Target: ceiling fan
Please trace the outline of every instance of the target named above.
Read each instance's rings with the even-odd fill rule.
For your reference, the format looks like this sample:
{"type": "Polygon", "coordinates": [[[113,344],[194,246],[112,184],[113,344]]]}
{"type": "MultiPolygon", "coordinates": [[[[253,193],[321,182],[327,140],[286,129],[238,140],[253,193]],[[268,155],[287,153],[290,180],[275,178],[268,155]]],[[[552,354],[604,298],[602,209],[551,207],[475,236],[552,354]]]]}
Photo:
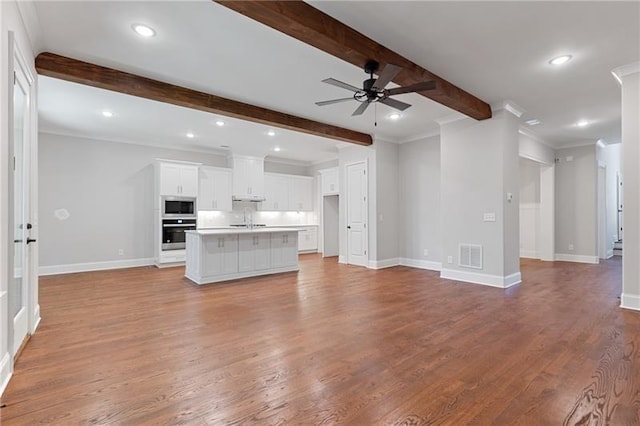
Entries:
{"type": "Polygon", "coordinates": [[[352,97],[316,102],[316,105],[321,106],[354,100],[362,103],[353,113],[352,116],[361,115],[368,107],[372,103],[379,102],[401,111],[405,110],[412,105],[390,98],[390,96],[407,93],[418,92],[435,89],[436,85],[435,81],[427,81],[407,86],[390,89],[385,89],[385,87],[402,69],[401,67],[388,63],[380,73],[377,79],[372,76],[377,72],[379,67],[379,63],[370,59],[364,66],[364,71],[370,75],[370,78],[363,81],[363,87],[359,88],[332,78],[328,78],[322,81],[322,82],[354,92],[352,97]]]}

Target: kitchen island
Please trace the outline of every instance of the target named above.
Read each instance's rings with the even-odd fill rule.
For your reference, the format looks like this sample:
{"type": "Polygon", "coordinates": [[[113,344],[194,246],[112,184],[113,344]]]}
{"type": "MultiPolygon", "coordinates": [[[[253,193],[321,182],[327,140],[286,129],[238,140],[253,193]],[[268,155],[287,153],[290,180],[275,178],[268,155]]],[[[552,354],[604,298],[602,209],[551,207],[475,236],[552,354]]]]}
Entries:
{"type": "Polygon", "coordinates": [[[255,276],[294,271],[298,271],[298,229],[292,228],[247,228],[235,229],[210,229],[185,231],[186,239],[186,265],[185,276],[197,284],[205,284],[255,276]]]}

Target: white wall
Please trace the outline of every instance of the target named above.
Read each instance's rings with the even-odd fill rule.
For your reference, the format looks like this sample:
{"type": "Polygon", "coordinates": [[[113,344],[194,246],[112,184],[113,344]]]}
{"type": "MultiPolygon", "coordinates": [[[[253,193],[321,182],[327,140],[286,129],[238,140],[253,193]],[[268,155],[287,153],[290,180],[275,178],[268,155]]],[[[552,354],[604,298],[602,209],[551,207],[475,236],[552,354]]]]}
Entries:
{"type": "MultiPolygon", "coordinates": [[[[36,75],[34,63],[34,50],[17,5],[15,1],[0,1],[0,155],[0,180],[2,184],[0,188],[0,395],[4,390],[10,377],[12,368],[12,361],[9,353],[8,300],[7,296],[9,271],[8,259],[9,255],[8,250],[13,247],[8,231],[9,227],[9,205],[8,178],[10,169],[9,152],[9,118],[11,105],[10,86],[12,71],[10,65],[9,48],[9,31],[14,33],[16,42],[33,76],[36,75]]],[[[37,314],[37,277],[30,281],[30,291],[33,297],[31,309],[37,314]]],[[[32,105],[34,112],[37,104],[37,82],[34,82],[32,105]]],[[[32,215],[32,220],[35,226],[31,236],[37,236],[37,216],[32,215]]],[[[37,246],[31,245],[30,249],[33,257],[37,258],[37,246]]],[[[31,159],[33,168],[37,166],[37,156],[34,152],[31,159]]],[[[37,318],[30,319],[32,331],[37,323],[37,318]]],[[[32,206],[37,204],[37,200],[31,199],[32,206]]],[[[32,170],[33,177],[37,177],[37,171],[32,170]]],[[[34,114],[33,120],[38,119],[34,114]]]]}
{"type": "Polygon", "coordinates": [[[557,150],[556,155],[559,160],[556,166],[556,195],[555,199],[556,213],[555,217],[556,227],[556,259],[590,263],[598,263],[597,248],[597,207],[596,200],[597,176],[596,145],[579,146],[557,150]],[[573,249],[568,248],[572,245],[573,249]]]}
{"type": "Polygon", "coordinates": [[[40,262],[41,271],[47,271],[47,267],[111,261],[122,261],[136,259],[150,259],[154,256],[153,245],[153,199],[154,177],[152,164],[156,158],[195,161],[217,166],[226,166],[225,157],[144,146],[41,133],[39,142],[40,160],[40,209],[41,229],[39,242],[41,251],[40,262]],[[66,220],[56,219],[55,212],[59,209],[66,209],[70,215],[66,220]],[[124,250],[124,256],[117,254],[120,249],[124,250]]]}
{"type": "Polygon", "coordinates": [[[376,153],[376,208],[377,216],[373,216],[377,222],[377,248],[374,260],[378,262],[384,261],[388,263],[397,262],[399,257],[398,246],[399,233],[398,224],[399,220],[398,193],[399,184],[398,161],[398,144],[376,140],[374,146],[376,153]]]}
{"type": "Polygon", "coordinates": [[[494,114],[492,119],[477,122],[468,118],[441,126],[441,221],[443,232],[443,266],[441,276],[503,287],[519,282],[519,189],[518,134],[517,119],[511,114],[503,110],[494,114]],[[459,266],[458,252],[460,244],[478,244],[483,246],[483,269],[479,270],[459,266]],[[495,214],[495,222],[483,221],[485,212],[495,214]],[[510,203],[506,201],[506,193],[511,193],[513,197],[510,203]],[[446,260],[449,255],[454,260],[451,264],[446,260]]]}
{"type": "Polygon", "coordinates": [[[535,258],[539,258],[539,246],[538,239],[540,231],[540,167],[539,163],[529,160],[520,158],[520,257],[535,258]]]}
{"type": "Polygon", "coordinates": [[[403,263],[437,270],[441,269],[441,248],[442,242],[440,220],[440,135],[402,144],[399,148],[399,204],[400,208],[399,221],[399,254],[403,263]],[[423,255],[425,250],[429,251],[427,255],[423,255]]]}

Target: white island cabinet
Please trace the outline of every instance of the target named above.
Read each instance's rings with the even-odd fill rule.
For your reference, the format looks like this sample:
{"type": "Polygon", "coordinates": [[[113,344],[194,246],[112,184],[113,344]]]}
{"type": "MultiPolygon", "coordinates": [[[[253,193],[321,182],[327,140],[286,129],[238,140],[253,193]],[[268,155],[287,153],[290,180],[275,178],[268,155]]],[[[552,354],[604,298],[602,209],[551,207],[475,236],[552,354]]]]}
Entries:
{"type": "Polygon", "coordinates": [[[197,284],[204,284],[275,273],[298,271],[298,229],[292,228],[256,228],[252,229],[220,229],[185,231],[186,237],[186,265],[185,276],[197,284]]]}

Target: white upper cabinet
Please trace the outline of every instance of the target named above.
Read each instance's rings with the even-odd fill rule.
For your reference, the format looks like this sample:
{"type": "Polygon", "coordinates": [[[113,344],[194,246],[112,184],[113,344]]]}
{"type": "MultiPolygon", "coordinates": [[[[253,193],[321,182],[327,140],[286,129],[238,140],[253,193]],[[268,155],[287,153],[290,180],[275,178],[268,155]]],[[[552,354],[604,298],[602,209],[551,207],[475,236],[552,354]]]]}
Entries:
{"type": "Polygon", "coordinates": [[[313,183],[314,179],[311,177],[265,173],[265,200],[260,204],[260,209],[264,211],[313,211],[313,183]]]}
{"type": "Polygon", "coordinates": [[[228,169],[203,166],[199,168],[199,193],[197,206],[199,210],[232,211],[232,171],[228,169]]]}
{"type": "Polygon", "coordinates": [[[288,209],[289,191],[287,176],[272,174],[265,174],[265,200],[260,204],[260,209],[266,211],[280,211],[288,209]]]}
{"type": "Polygon", "coordinates": [[[243,156],[229,156],[231,166],[233,171],[232,195],[234,200],[259,200],[264,199],[264,162],[263,158],[243,156]]]}
{"type": "Polygon", "coordinates": [[[321,179],[322,195],[334,195],[339,193],[339,179],[338,168],[333,168],[331,169],[321,170],[321,179]]]}
{"type": "Polygon", "coordinates": [[[305,177],[289,176],[289,206],[288,210],[293,211],[309,211],[313,210],[313,178],[309,177],[305,177]]]}
{"type": "Polygon", "coordinates": [[[173,196],[198,197],[198,165],[165,162],[159,162],[159,196],[173,196]]]}

